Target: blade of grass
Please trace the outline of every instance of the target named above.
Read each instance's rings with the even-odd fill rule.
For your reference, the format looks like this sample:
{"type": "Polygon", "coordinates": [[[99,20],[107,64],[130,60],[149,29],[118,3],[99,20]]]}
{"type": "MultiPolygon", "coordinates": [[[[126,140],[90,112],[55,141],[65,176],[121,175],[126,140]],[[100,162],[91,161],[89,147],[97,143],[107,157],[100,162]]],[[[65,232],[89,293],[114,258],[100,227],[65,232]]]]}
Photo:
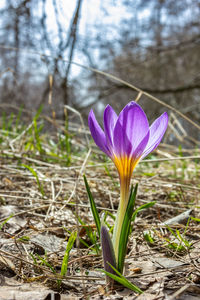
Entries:
{"type": "Polygon", "coordinates": [[[131,221],[133,222],[135,219],[139,211],[152,207],[156,202],[157,201],[153,201],[142,205],[133,212],[132,219],[131,221]]]}
{"type": "Polygon", "coordinates": [[[37,149],[41,155],[42,154],[45,153],[44,148],[43,150],[40,137],[40,133],[43,127],[43,126],[42,124],[39,128],[37,122],[37,121],[35,118],[33,121],[34,131],[34,133],[36,144],[37,149]]]}
{"type": "MultiPolygon", "coordinates": [[[[90,225],[88,225],[82,221],[80,217],[76,215],[77,218],[79,222],[85,230],[87,235],[90,240],[91,244],[95,246],[90,249],[92,249],[96,252],[97,256],[99,253],[99,246],[97,242],[97,237],[95,233],[93,233],[93,231],[90,225]]],[[[85,244],[82,238],[80,241],[89,248],[91,247],[85,242],[85,244]]]]}
{"type": "MultiPolygon", "coordinates": [[[[68,240],[68,241],[65,252],[62,263],[61,270],[60,274],[62,277],[66,275],[68,266],[69,254],[72,248],[77,237],[77,232],[72,232],[68,240]]],[[[60,280],[58,280],[58,286],[60,287],[62,281],[60,280]]]]}
{"type": "Polygon", "coordinates": [[[0,224],[0,230],[2,230],[3,226],[15,215],[11,214],[9,217],[0,224]]]}
{"type": "Polygon", "coordinates": [[[85,185],[88,196],[90,203],[91,210],[93,215],[96,226],[99,236],[100,237],[101,228],[101,224],[99,214],[97,210],[96,205],[93,198],[92,194],[90,190],[90,188],[85,175],[83,175],[85,185]]]}
{"type": "Polygon", "coordinates": [[[61,276],[65,276],[65,275],[67,271],[69,256],[69,254],[72,248],[77,237],[77,232],[72,232],[69,238],[66,249],[64,257],[62,263],[61,272],[61,276]]]}
{"type": "Polygon", "coordinates": [[[9,117],[8,124],[7,122],[7,126],[8,134],[11,130],[12,132],[12,125],[14,117],[14,115],[12,112],[9,117]]]}
{"type": "Polygon", "coordinates": [[[52,273],[56,274],[56,271],[47,260],[43,258],[38,254],[36,252],[36,255],[41,262],[49,268],[52,272],[52,273]]]}
{"type": "Polygon", "coordinates": [[[40,183],[39,178],[36,171],[31,167],[29,165],[23,164],[22,165],[22,166],[29,170],[35,178],[40,192],[41,192],[42,196],[46,195],[45,194],[44,189],[42,184],[40,183]]]}
{"type": "Polygon", "coordinates": [[[115,275],[104,270],[99,270],[104,273],[108,276],[124,286],[125,287],[130,288],[128,289],[132,290],[137,293],[142,294],[143,292],[142,290],[133,284],[122,275],[118,270],[108,263],[112,269],[116,272],[117,275],[115,275]]]}

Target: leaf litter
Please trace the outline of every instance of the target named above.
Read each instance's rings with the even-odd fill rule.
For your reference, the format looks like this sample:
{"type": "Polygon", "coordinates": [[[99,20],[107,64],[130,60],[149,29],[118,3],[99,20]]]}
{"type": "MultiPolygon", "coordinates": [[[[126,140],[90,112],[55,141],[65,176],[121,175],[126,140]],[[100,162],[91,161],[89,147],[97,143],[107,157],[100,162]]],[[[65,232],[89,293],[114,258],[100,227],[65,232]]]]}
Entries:
{"type": "MultiPolygon", "coordinates": [[[[199,299],[200,291],[200,260],[199,256],[200,240],[200,212],[199,180],[200,170],[199,164],[200,154],[198,148],[178,151],[176,147],[168,145],[165,140],[158,150],[139,165],[134,172],[132,179],[133,184],[139,182],[139,188],[136,207],[155,200],[155,205],[139,213],[136,219],[129,243],[125,264],[125,276],[145,292],[139,296],[121,285],[115,290],[107,291],[104,275],[99,271],[103,266],[98,236],[89,206],[89,202],[84,186],[83,173],[87,178],[94,198],[99,211],[112,215],[116,213],[119,200],[119,188],[118,177],[114,166],[89,140],[89,133],[84,126],[82,120],[76,119],[72,111],[72,121],[69,120],[67,131],[62,123],[51,119],[51,126],[56,124],[50,132],[42,132],[39,140],[34,137],[34,130],[30,125],[28,130],[22,128],[21,132],[16,132],[14,128],[12,133],[1,132],[0,208],[0,299],[51,299],[49,295],[58,295],[62,299],[169,299],[199,299]],[[76,231],[78,235],[69,254],[69,258],[66,275],[60,276],[62,263],[70,235],[76,231]],[[65,144],[70,142],[70,148],[65,144]]],[[[49,122],[44,116],[40,116],[40,122],[49,122]]],[[[108,214],[107,220],[112,226],[112,219],[108,214]]]]}

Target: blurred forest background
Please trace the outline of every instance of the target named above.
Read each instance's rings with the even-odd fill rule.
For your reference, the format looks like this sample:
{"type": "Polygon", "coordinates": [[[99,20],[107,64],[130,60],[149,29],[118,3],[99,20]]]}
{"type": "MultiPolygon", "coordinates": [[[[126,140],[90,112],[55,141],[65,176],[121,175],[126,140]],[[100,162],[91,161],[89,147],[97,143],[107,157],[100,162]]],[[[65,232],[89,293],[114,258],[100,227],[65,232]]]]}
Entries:
{"type": "MultiPolygon", "coordinates": [[[[62,118],[64,105],[70,105],[79,111],[86,117],[90,108],[94,107],[97,112],[102,113],[102,109],[108,102],[119,112],[122,107],[137,96],[137,92],[122,83],[116,81],[85,68],[75,66],[72,62],[77,62],[85,66],[101,70],[114,75],[153,95],[177,109],[198,124],[200,120],[200,0],[101,0],[7,0],[1,1],[0,12],[0,109],[5,110],[23,105],[27,109],[36,110],[43,103],[45,113],[55,112],[57,118],[62,118]]],[[[140,102],[151,119],[167,109],[142,95],[140,102]]],[[[180,120],[181,124],[189,131],[189,135],[195,139],[199,139],[199,131],[188,123],[180,120]]]]}

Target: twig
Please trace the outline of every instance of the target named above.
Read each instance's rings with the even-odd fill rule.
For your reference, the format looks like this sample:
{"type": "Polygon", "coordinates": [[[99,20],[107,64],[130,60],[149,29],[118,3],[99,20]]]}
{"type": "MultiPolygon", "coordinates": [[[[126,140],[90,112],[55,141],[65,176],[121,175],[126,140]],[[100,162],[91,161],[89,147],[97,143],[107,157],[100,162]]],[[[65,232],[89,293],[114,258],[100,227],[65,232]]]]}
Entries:
{"type": "Polygon", "coordinates": [[[190,215],[193,210],[192,208],[180,214],[175,217],[169,219],[160,224],[160,226],[169,225],[181,224],[186,223],[190,215]]]}
{"type": "Polygon", "coordinates": [[[21,139],[21,137],[25,135],[29,129],[33,126],[34,122],[33,120],[29,125],[27,128],[26,126],[26,128],[23,132],[10,142],[10,146],[13,152],[15,152],[15,148],[13,146],[14,143],[20,139],[21,139]]]}
{"type": "Polygon", "coordinates": [[[176,298],[179,296],[184,292],[190,287],[190,284],[187,284],[183,286],[178,290],[170,296],[167,298],[170,300],[178,299],[176,298]]]}
{"type": "MultiPolygon", "coordinates": [[[[78,182],[79,182],[80,177],[83,173],[83,171],[85,167],[86,164],[91,152],[91,148],[90,148],[86,156],[81,168],[78,176],[75,182],[74,187],[70,196],[67,201],[68,202],[70,202],[73,197],[75,194],[78,182]]],[[[66,204],[65,204],[61,207],[60,211],[64,209],[66,206],[66,204]]]]}

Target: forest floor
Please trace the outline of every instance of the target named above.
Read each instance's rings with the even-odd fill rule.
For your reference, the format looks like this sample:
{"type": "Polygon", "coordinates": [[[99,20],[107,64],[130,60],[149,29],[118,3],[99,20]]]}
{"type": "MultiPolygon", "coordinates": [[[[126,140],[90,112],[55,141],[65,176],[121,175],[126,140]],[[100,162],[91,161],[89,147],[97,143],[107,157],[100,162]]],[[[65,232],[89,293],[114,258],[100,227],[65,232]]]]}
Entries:
{"type": "Polygon", "coordinates": [[[185,150],[162,143],[154,153],[139,164],[133,174],[132,183],[139,183],[136,208],[149,202],[156,202],[152,206],[139,212],[135,221],[129,242],[125,265],[125,277],[144,292],[140,295],[120,285],[114,290],[107,290],[104,274],[100,271],[103,267],[100,247],[82,175],[86,175],[99,212],[107,212],[107,222],[111,227],[119,202],[119,181],[117,172],[111,161],[96,148],[83,124],[82,119],[77,115],[68,122],[62,124],[55,120],[47,118],[37,113],[28,126],[21,121],[21,111],[17,115],[4,116],[1,120],[0,141],[1,145],[0,172],[0,299],[42,299],[148,299],[169,299],[196,300],[200,298],[200,180],[200,152],[198,148],[185,150]],[[48,133],[43,127],[44,123],[48,128],[48,133]]]}

